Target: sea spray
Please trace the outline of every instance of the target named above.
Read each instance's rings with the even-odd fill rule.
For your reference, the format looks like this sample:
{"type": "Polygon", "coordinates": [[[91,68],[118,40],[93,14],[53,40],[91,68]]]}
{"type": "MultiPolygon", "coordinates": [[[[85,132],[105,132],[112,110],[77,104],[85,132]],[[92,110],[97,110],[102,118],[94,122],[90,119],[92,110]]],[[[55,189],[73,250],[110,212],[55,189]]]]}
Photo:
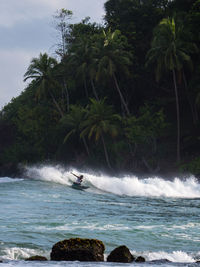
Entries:
{"type": "Polygon", "coordinates": [[[200,198],[200,185],[194,177],[187,178],[186,180],[181,180],[180,178],[176,178],[171,181],[156,177],[152,178],[140,179],[134,176],[130,177],[118,178],[99,177],[99,180],[90,181],[98,188],[114,194],[130,196],[156,197],[161,197],[184,198],[200,198]]]}
{"type": "Polygon", "coordinates": [[[32,179],[45,181],[48,182],[52,182],[66,185],[70,185],[69,178],[69,172],[65,171],[62,167],[58,166],[52,167],[54,166],[43,166],[37,167],[39,166],[34,166],[32,167],[27,167],[26,170],[25,174],[28,178],[32,179]]]}
{"type": "Polygon", "coordinates": [[[159,251],[157,252],[149,252],[143,253],[143,255],[148,261],[159,260],[165,259],[170,261],[173,262],[177,262],[181,263],[182,262],[187,263],[191,263],[196,261],[193,256],[185,252],[181,251],[174,251],[170,253],[171,252],[159,251]]]}
{"type": "Polygon", "coordinates": [[[13,247],[11,248],[7,248],[2,250],[1,253],[1,259],[6,260],[23,260],[32,256],[37,255],[45,255],[48,259],[49,257],[50,251],[45,251],[37,249],[24,248],[18,247],[13,247]]]}
{"type": "MultiPolygon", "coordinates": [[[[167,260],[171,262],[182,263],[191,263],[196,262],[198,255],[198,253],[193,255],[182,251],[164,252],[166,251],[148,252],[143,252],[131,251],[132,254],[137,257],[137,256],[142,255],[148,262],[155,261],[163,260],[167,260]]],[[[37,255],[42,255],[46,257],[48,260],[50,257],[50,252],[52,251],[43,251],[38,249],[34,249],[22,248],[12,247],[14,248],[9,248],[5,249],[1,252],[2,254],[1,259],[4,260],[23,260],[32,256],[37,255]]],[[[105,259],[106,259],[108,255],[106,253],[105,255],[105,259]]]]}
{"type": "Polygon", "coordinates": [[[167,180],[160,177],[151,177],[140,179],[133,175],[118,177],[112,177],[104,174],[96,175],[91,172],[81,172],[76,169],[70,169],[66,170],[62,167],[58,166],[44,166],[40,167],[31,167],[27,169],[27,176],[39,180],[51,182],[58,183],[70,186],[73,182],[75,180],[71,173],[74,172],[79,175],[80,174],[84,174],[84,183],[88,184],[91,188],[94,193],[96,189],[101,190],[101,192],[110,193],[122,196],[123,195],[133,197],[133,196],[142,197],[159,197],[182,198],[200,198],[200,185],[195,177],[191,176],[185,179],[177,178],[172,179],[174,180],[167,180]]]}

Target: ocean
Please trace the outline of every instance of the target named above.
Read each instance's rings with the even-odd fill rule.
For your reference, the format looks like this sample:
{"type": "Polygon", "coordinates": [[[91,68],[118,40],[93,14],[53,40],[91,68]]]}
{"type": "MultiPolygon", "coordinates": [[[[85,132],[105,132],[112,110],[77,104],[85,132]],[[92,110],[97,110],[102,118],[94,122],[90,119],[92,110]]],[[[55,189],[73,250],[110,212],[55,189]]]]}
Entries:
{"type": "Polygon", "coordinates": [[[49,267],[54,266],[143,266],[199,266],[196,261],[200,260],[200,183],[194,176],[178,177],[141,177],[126,174],[114,177],[100,172],[87,171],[81,172],[77,169],[58,166],[28,166],[24,176],[13,179],[9,177],[0,178],[0,262],[0,266],[18,266],[22,267],[29,266],[49,267]],[[105,245],[105,261],[108,254],[115,248],[122,245],[126,245],[134,256],[142,256],[146,259],[145,263],[122,264],[102,262],[98,263],[84,262],[26,262],[25,259],[33,255],[42,255],[50,259],[50,250],[56,242],[74,237],[100,239],[105,245]],[[83,184],[90,187],[83,191],[73,189],[71,186],[75,179],[71,172],[84,175],[83,184]]]}

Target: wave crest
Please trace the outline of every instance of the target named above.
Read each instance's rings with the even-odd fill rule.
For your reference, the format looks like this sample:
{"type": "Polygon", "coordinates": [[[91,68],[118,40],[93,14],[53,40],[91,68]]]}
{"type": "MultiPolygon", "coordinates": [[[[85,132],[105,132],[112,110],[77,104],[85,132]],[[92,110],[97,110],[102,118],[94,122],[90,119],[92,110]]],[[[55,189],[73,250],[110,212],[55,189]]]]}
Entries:
{"type": "Polygon", "coordinates": [[[33,167],[27,168],[27,176],[33,179],[35,179],[62,184],[70,186],[75,179],[71,173],[74,172],[79,175],[80,174],[84,174],[84,180],[83,184],[86,184],[90,186],[90,190],[94,192],[97,190],[118,195],[134,196],[153,197],[159,197],[182,198],[200,198],[200,185],[197,179],[193,176],[183,179],[176,177],[172,180],[167,180],[160,177],[150,177],[141,179],[133,175],[118,177],[109,176],[104,174],[96,174],[89,171],[85,172],[81,172],[76,169],[71,169],[73,168],[67,170],[62,167],[58,166],[43,166],[41,167],[33,167]]]}

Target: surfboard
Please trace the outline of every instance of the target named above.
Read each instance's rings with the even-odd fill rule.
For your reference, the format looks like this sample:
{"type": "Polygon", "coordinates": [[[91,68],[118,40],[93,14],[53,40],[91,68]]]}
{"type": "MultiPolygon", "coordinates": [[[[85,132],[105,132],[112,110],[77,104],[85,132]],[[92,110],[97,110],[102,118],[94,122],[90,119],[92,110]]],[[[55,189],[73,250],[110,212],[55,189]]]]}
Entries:
{"type": "Polygon", "coordinates": [[[84,186],[74,182],[72,185],[72,188],[79,190],[84,190],[89,188],[89,186],[84,186]]]}

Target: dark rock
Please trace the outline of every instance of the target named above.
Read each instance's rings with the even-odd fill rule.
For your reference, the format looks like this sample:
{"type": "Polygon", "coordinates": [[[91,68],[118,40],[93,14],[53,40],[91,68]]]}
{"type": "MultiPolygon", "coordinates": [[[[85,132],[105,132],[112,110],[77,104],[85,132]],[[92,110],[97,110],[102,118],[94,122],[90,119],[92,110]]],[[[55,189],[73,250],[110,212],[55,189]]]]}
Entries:
{"type": "Polygon", "coordinates": [[[42,256],[36,255],[34,256],[32,256],[24,260],[27,261],[47,261],[47,258],[42,256]]]}
{"type": "Polygon", "coordinates": [[[140,256],[136,258],[135,262],[145,262],[145,258],[141,256],[140,256]]]}
{"type": "Polygon", "coordinates": [[[68,240],[64,240],[57,243],[52,247],[51,256],[51,260],[56,261],[77,261],[75,260],[82,261],[104,261],[104,253],[105,247],[102,241],[94,239],[92,239],[72,238],[68,240]]]}
{"type": "Polygon", "coordinates": [[[199,260],[195,262],[198,264],[200,264],[200,260],[199,260]]]}
{"type": "Polygon", "coordinates": [[[132,254],[131,254],[129,249],[125,246],[120,246],[118,247],[111,252],[107,258],[107,261],[110,262],[118,262],[129,263],[135,260],[134,259],[134,258],[132,254]]]}

